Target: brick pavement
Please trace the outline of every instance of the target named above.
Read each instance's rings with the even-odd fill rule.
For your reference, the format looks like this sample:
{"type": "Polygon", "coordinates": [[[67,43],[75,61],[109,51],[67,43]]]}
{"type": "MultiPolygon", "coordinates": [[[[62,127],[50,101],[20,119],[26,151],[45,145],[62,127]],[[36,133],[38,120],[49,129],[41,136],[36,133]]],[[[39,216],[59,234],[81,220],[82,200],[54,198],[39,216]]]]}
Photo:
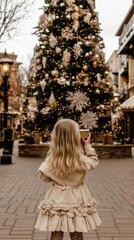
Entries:
{"type": "MultiPolygon", "coordinates": [[[[43,159],[37,158],[22,158],[18,157],[17,149],[17,142],[16,142],[12,158],[14,163],[10,165],[0,165],[0,240],[49,240],[49,233],[40,232],[34,229],[35,222],[37,217],[38,211],[37,207],[39,203],[43,198],[47,185],[44,184],[39,178],[37,171],[38,168],[43,159]]],[[[84,234],[85,240],[89,239],[96,240],[134,240],[134,158],[125,159],[109,159],[101,160],[100,164],[96,170],[90,172],[87,177],[86,180],[92,194],[96,199],[98,203],[98,211],[101,217],[102,223],[98,229],[87,234],[84,234]]],[[[69,236],[66,234],[64,239],[69,240],[69,236]]],[[[1,148],[0,152],[2,152],[1,148]]]]}

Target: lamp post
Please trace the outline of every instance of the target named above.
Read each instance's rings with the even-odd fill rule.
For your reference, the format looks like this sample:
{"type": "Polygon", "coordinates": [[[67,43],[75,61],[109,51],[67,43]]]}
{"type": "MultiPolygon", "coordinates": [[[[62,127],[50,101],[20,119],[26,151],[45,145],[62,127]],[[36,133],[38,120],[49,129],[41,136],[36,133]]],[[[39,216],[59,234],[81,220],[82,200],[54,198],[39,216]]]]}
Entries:
{"type": "Polygon", "coordinates": [[[8,87],[7,83],[8,79],[10,76],[11,72],[11,68],[14,62],[13,60],[9,58],[7,52],[6,54],[6,50],[2,57],[1,59],[0,57],[0,69],[1,75],[3,79],[4,93],[4,147],[3,156],[1,156],[1,164],[10,164],[12,163],[12,159],[7,148],[7,140],[5,134],[5,132],[7,128],[7,123],[8,107],[8,94],[7,96],[8,91],[8,87]]]}
{"type": "Polygon", "coordinates": [[[117,92],[115,92],[113,96],[114,98],[114,102],[115,104],[119,104],[120,94],[117,92]]]}

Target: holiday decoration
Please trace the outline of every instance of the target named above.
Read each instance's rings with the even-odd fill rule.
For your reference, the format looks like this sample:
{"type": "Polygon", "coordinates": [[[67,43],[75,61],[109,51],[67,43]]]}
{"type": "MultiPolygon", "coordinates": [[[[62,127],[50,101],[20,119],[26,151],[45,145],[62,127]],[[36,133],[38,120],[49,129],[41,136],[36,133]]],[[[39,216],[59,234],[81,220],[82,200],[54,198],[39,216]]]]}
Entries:
{"type": "Polygon", "coordinates": [[[85,93],[78,91],[74,92],[76,93],[70,92],[68,92],[68,96],[66,98],[69,102],[70,100],[71,106],[70,104],[69,108],[74,109],[74,108],[79,111],[83,111],[81,110],[83,109],[87,106],[88,106],[89,99],[87,98],[86,93],[85,93]]]}
{"type": "Polygon", "coordinates": [[[75,44],[73,49],[74,49],[75,55],[76,57],[75,56],[76,59],[80,56],[83,51],[82,48],[81,48],[79,43],[77,43],[75,44]]]}
{"type": "Polygon", "coordinates": [[[40,81],[40,85],[42,90],[43,93],[46,85],[46,81],[43,79],[44,80],[40,81]]]}
{"type": "Polygon", "coordinates": [[[57,104],[53,91],[51,91],[51,93],[50,97],[48,101],[48,105],[52,108],[54,108],[58,105],[57,104]]]}
{"type": "Polygon", "coordinates": [[[70,52],[67,51],[67,48],[63,53],[62,62],[64,66],[67,66],[70,60],[71,55],[70,52]]]}
{"type": "Polygon", "coordinates": [[[82,113],[80,117],[80,126],[84,128],[88,128],[89,130],[93,130],[92,129],[97,127],[98,126],[97,123],[98,118],[96,113],[90,112],[92,111],[87,111],[86,113],[82,113]]]}
{"type": "Polygon", "coordinates": [[[105,56],[103,52],[104,44],[102,37],[100,35],[100,27],[98,15],[95,10],[95,0],[45,0],[45,4],[42,8],[43,13],[41,14],[35,33],[38,38],[38,42],[35,46],[31,63],[29,70],[29,83],[27,90],[26,99],[24,103],[24,131],[41,132],[46,142],[49,137],[54,125],[60,118],[68,118],[73,119],[79,123],[82,128],[87,128],[95,134],[99,133],[103,135],[111,132],[111,100],[113,96],[113,90],[109,75],[109,70],[105,62],[105,56]],[[31,103],[28,99],[36,99],[36,105],[31,103]]]}
{"type": "Polygon", "coordinates": [[[49,43],[52,48],[54,48],[57,44],[58,43],[57,40],[51,32],[50,36],[49,43]]]}

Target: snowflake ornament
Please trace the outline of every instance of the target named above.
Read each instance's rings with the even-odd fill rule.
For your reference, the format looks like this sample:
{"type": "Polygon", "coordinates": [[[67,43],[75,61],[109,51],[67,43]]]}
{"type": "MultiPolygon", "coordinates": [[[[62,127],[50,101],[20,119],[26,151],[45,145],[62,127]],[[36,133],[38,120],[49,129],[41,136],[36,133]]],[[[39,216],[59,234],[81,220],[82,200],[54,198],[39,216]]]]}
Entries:
{"type": "Polygon", "coordinates": [[[89,128],[87,129],[91,130],[98,127],[97,122],[98,118],[97,114],[92,112],[93,111],[86,111],[88,112],[84,113],[81,114],[79,122],[80,122],[80,126],[84,128],[89,128]]]}
{"type": "Polygon", "coordinates": [[[76,93],[70,92],[68,92],[68,97],[67,95],[66,100],[71,102],[70,106],[69,107],[70,109],[74,109],[74,108],[79,111],[81,112],[83,108],[84,109],[87,105],[88,107],[89,102],[89,98],[85,95],[87,94],[79,91],[74,92],[76,93]]]}
{"type": "Polygon", "coordinates": [[[66,28],[62,29],[62,38],[65,38],[68,42],[69,39],[73,39],[73,29],[72,29],[69,27],[64,27],[66,28]]]}
{"type": "Polygon", "coordinates": [[[67,66],[70,61],[71,55],[71,54],[68,50],[67,52],[67,48],[63,53],[62,62],[63,65],[66,66],[67,66]]]}
{"type": "Polygon", "coordinates": [[[45,107],[44,109],[43,107],[41,111],[40,111],[43,115],[47,115],[49,113],[50,109],[50,107],[45,107]]]}
{"type": "Polygon", "coordinates": [[[54,35],[53,36],[53,32],[52,34],[51,32],[49,42],[51,47],[54,48],[58,43],[58,42],[54,35]]]}
{"type": "Polygon", "coordinates": [[[73,48],[73,49],[75,53],[75,59],[76,59],[80,56],[83,51],[79,43],[76,43],[73,48]]]}

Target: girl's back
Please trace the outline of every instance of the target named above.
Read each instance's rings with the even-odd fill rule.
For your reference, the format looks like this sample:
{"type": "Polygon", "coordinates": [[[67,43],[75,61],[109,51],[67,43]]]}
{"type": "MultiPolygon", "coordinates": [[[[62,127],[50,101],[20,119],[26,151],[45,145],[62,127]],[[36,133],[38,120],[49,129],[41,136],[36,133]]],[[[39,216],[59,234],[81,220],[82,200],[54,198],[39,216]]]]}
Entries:
{"type": "Polygon", "coordinates": [[[64,232],[70,232],[71,239],[83,239],[82,232],[88,232],[88,231],[96,228],[101,222],[101,221],[96,210],[96,203],[95,199],[91,197],[91,194],[86,186],[84,182],[86,171],[93,169],[97,166],[99,161],[94,149],[90,146],[90,137],[84,141],[84,151],[81,142],[79,128],[78,124],[74,121],[69,119],[63,119],[58,121],[54,128],[52,135],[52,139],[49,152],[46,161],[42,163],[39,168],[40,176],[43,181],[52,183],[45,196],[44,200],[40,203],[39,207],[40,211],[36,224],[36,228],[42,231],[48,231],[52,232],[51,239],[56,239],[58,233],[62,240],[64,232]]]}

